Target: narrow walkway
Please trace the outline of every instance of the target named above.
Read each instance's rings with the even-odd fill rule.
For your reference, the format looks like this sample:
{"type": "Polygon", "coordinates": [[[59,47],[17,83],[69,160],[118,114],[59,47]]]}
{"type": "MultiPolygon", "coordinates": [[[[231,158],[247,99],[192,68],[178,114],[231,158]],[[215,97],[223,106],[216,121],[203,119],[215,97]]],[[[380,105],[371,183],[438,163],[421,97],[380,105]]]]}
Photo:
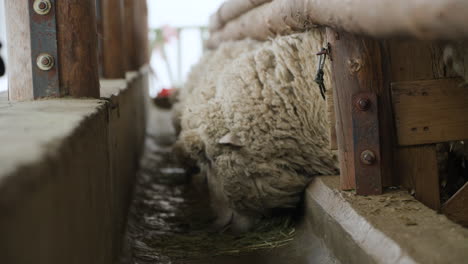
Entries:
{"type": "Polygon", "coordinates": [[[227,264],[243,263],[269,264],[290,263],[298,264],[315,263],[338,263],[317,238],[307,231],[306,225],[298,225],[297,230],[293,222],[272,222],[256,233],[250,233],[238,237],[228,234],[209,233],[208,228],[212,219],[206,195],[201,194],[189,183],[189,178],[182,165],[178,163],[171,149],[174,137],[170,122],[170,113],[153,110],[151,114],[145,153],[141,163],[141,169],[137,177],[137,184],[133,203],[130,210],[127,239],[129,248],[127,264],[179,263],[196,264],[227,264]],[[278,227],[278,223],[285,226],[278,227]]]}

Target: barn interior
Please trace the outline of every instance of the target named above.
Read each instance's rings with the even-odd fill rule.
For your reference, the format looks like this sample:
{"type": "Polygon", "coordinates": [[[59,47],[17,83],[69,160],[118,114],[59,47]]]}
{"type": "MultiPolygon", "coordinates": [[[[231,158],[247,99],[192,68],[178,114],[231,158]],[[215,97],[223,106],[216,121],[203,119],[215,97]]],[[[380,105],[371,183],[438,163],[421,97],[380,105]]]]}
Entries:
{"type": "Polygon", "coordinates": [[[2,0],[0,7],[0,36],[6,30],[1,56],[0,73],[9,86],[0,96],[0,263],[17,264],[109,263],[128,264],[173,264],[390,263],[467,263],[468,255],[468,29],[466,25],[468,2],[464,0],[340,0],[221,0],[203,25],[153,27],[149,8],[158,4],[143,0],[2,0]],[[199,46],[201,55],[191,67],[181,67],[182,54],[199,46]],[[196,43],[180,44],[187,31],[196,34],[196,43]],[[160,85],[161,67],[165,67],[171,85],[160,85]],[[175,39],[174,57],[166,52],[170,39],[175,39]],[[155,53],[160,57],[159,66],[153,64],[155,53]],[[169,66],[171,59],[178,64],[175,70],[169,66]]]}

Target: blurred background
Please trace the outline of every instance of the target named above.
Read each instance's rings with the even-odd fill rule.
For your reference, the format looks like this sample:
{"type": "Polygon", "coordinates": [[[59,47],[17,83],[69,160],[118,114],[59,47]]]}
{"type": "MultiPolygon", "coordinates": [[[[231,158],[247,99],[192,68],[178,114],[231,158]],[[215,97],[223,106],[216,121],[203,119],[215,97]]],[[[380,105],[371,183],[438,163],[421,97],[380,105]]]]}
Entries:
{"type": "MultiPolygon", "coordinates": [[[[152,71],[150,91],[150,96],[154,97],[163,89],[169,89],[182,85],[192,65],[197,62],[203,51],[202,44],[208,33],[206,29],[209,15],[213,13],[219,7],[223,0],[200,0],[196,1],[186,0],[149,0],[148,3],[149,14],[150,36],[152,51],[151,63],[152,71]]],[[[0,18],[2,22],[0,25],[0,40],[3,45],[1,52],[1,56],[7,61],[5,27],[4,0],[0,0],[0,18]]],[[[0,78],[0,91],[7,91],[8,84],[6,75],[0,78]]]]}

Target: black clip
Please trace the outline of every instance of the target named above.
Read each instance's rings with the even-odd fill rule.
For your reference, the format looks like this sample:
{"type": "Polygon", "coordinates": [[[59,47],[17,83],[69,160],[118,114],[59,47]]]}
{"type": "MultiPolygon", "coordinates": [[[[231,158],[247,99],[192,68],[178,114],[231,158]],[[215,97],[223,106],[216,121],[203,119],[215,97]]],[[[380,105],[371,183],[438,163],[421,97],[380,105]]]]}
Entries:
{"type": "Polygon", "coordinates": [[[316,53],[317,56],[319,56],[318,64],[318,68],[314,82],[315,81],[319,86],[320,92],[323,99],[327,99],[325,98],[326,88],[324,82],[324,72],[323,70],[327,56],[329,53],[330,48],[330,44],[329,43],[327,48],[322,48],[320,52],[316,53]]]}

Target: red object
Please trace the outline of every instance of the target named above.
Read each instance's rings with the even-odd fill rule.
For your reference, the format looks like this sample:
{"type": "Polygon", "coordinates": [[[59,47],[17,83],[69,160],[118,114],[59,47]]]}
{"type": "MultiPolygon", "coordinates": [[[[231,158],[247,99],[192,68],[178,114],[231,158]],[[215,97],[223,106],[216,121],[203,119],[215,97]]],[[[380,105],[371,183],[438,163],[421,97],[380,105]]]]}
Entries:
{"type": "Polygon", "coordinates": [[[156,96],[160,98],[163,97],[169,97],[172,93],[173,89],[172,88],[170,89],[164,89],[156,96]]]}

